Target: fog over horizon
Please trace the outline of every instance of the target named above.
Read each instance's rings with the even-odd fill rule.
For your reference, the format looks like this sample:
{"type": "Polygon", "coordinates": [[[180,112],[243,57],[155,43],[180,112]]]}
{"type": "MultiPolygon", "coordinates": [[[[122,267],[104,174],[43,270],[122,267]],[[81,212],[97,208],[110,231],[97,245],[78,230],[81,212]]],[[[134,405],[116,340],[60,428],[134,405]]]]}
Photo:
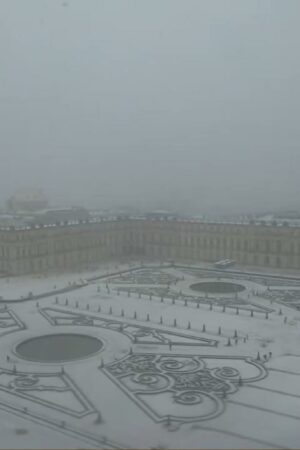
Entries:
{"type": "Polygon", "coordinates": [[[0,0],[0,205],[18,189],[28,186],[42,189],[53,204],[73,204],[99,208],[130,206],[151,209],[189,210],[198,213],[242,213],[275,209],[300,209],[300,145],[299,20],[300,4],[298,0],[101,0],[0,0]]]}

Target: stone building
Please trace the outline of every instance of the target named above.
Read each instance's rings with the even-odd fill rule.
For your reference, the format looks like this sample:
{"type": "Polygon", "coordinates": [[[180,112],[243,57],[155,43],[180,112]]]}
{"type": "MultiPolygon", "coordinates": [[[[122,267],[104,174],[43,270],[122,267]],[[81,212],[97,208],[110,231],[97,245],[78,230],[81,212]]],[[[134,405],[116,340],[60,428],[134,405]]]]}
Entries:
{"type": "Polygon", "coordinates": [[[25,188],[27,189],[19,190],[7,200],[7,210],[11,212],[32,212],[44,209],[48,206],[48,201],[42,191],[38,189],[31,189],[25,188]]]}
{"type": "Polygon", "coordinates": [[[145,221],[144,228],[144,243],[146,255],[153,258],[170,259],[194,262],[206,261],[213,262],[222,259],[231,259],[242,265],[275,268],[284,268],[295,269],[300,268],[300,227],[295,227],[244,223],[240,224],[230,223],[207,223],[199,221],[186,220],[160,221],[145,221]]]}
{"type": "Polygon", "coordinates": [[[5,227],[0,228],[0,270],[2,274],[16,275],[54,271],[68,271],[86,268],[96,264],[114,259],[131,258],[149,259],[165,261],[170,260],[193,263],[202,262],[213,262],[223,259],[232,259],[241,265],[271,268],[300,269],[300,227],[280,226],[273,223],[269,225],[244,223],[209,223],[201,221],[183,219],[135,218],[124,218],[120,219],[96,219],[41,225],[5,227]]]}

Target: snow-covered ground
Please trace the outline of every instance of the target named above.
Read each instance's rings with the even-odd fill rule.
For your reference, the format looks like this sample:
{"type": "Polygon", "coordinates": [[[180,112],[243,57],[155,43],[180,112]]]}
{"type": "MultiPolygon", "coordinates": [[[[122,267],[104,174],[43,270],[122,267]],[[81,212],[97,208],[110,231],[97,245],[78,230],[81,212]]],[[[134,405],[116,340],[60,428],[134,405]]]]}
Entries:
{"type": "Polygon", "coordinates": [[[117,276],[112,273],[129,269],[128,264],[110,264],[85,273],[55,275],[42,278],[26,277],[0,281],[0,294],[5,301],[0,306],[0,448],[293,448],[299,448],[300,398],[300,314],[288,293],[297,296],[300,284],[281,279],[279,289],[274,280],[248,274],[218,276],[197,270],[149,264],[141,268],[137,261],[135,270],[117,276]],[[55,352],[34,339],[41,336],[62,334],[83,335],[82,344],[78,345],[78,356],[70,361],[56,359],[55,352]],[[222,282],[240,284],[246,289],[238,293],[212,293],[192,290],[190,285],[202,282],[222,282]],[[90,354],[84,336],[96,338],[101,348],[95,353],[90,354]],[[11,302],[29,294],[40,295],[53,290],[51,296],[16,302],[11,302]],[[27,344],[31,357],[22,353],[27,344]],[[282,294],[270,297],[273,288],[282,294]],[[66,286],[72,288],[67,292],[57,293],[66,286]],[[95,280],[90,279],[101,275],[105,277],[95,280]],[[83,287],[76,290],[74,282],[83,287]]]}
{"type": "Polygon", "coordinates": [[[87,279],[111,273],[128,269],[140,265],[140,262],[122,263],[116,262],[111,264],[106,263],[92,268],[89,270],[72,273],[62,273],[60,272],[41,275],[12,277],[0,278],[0,297],[6,301],[18,299],[27,298],[29,293],[37,296],[49,291],[56,291],[67,288],[73,285],[81,286],[86,283],[87,279]]]}

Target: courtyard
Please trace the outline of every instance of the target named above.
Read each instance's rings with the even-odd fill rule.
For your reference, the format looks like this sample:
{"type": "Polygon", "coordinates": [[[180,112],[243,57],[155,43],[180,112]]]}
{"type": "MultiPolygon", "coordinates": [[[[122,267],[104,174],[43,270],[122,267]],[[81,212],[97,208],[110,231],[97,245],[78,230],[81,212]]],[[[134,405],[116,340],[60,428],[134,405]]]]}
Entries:
{"type": "Polygon", "coordinates": [[[300,295],[300,278],[241,272],[209,270],[202,267],[136,263],[129,265],[113,265],[88,273],[39,278],[1,279],[0,328],[0,416],[1,448],[238,448],[297,448],[299,444],[300,402],[300,355],[299,351],[300,295]]]}

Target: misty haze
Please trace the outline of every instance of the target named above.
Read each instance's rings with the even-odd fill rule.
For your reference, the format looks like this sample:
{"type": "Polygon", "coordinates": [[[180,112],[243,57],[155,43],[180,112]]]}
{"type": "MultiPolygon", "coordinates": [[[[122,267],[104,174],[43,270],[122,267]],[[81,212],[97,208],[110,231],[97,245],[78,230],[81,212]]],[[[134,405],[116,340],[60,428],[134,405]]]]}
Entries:
{"type": "Polygon", "coordinates": [[[3,201],[16,187],[30,186],[42,187],[55,202],[82,204],[91,207],[130,205],[149,208],[188,209],[199,212],[222,211],[246,212],[266,208],[297,207],[300,193],[297,169],[300,163],[299,142],[299,92],[298,23],[300,6],[298,1],[246,1],[160,0],[124,1],[72,0],[65,2],[51,0],[1,1],[1,16],[0,41],[2,58],[0,79],[1,119],[1,197],[3,201]]]}
{"type": "Polygon", "coordinates": [[[293,0],[0,0],[0,448],[109,448],[182,448],[298,448],[300,440],[300,272],[300,146],[300,80],[299,39],[300,1],[293,0]]]}

